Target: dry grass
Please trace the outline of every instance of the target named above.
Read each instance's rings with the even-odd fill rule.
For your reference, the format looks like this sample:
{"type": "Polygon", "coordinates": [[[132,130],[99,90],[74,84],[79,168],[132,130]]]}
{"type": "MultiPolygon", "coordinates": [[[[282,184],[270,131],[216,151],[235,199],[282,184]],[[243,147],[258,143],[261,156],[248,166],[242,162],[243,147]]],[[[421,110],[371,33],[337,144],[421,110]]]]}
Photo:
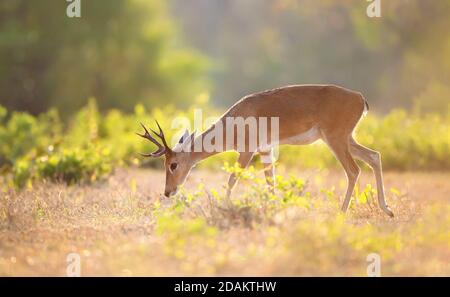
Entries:
{"type": "MultiPolygon", "coordinates": [[[[73,252],[80,253],[82,275],[366,275],[366,255],[371,252],[378,252],[382,259],[382,275],[450,275],[449,261],[450,257],[449,211],[450,173],[385,173],[385,180],[388,191],[388,201],[396,215],[393,220],[385,216],[372,200],[362,204],[353,203],[350,212],[344,217],[338,211],[338,197],[344,192],[345,180],[342,172],[303,172],[296,175],[306,181],[305,187],[298,187],[294,197],[281,196],[276,199],[263,193],[259,196],[253,187],[256,181],[243,181],[236,190],[235,207],[227,209],[220,200],[221,186],[226,180],[226,174],[201,170],[194,171],[187,184],[186,194],[172,200],[160,199],[159,194],[163,189],[164,173],[157,171],[132,169],[117,171],[108,181],[91,185],[70,186],[42,183],[21,192],[8,191],[0,195],[0,275],[66,275],[66,256],[73,252]],[[209,190],[214,185],[220,194],[197,187],[204,182],[209,190]],[[399,193],[391,194],[389,188],[397,188],[399,193]]],[[[372,181],[370,173],[364,173],[359,183],[363,186],[372,181]]]]}

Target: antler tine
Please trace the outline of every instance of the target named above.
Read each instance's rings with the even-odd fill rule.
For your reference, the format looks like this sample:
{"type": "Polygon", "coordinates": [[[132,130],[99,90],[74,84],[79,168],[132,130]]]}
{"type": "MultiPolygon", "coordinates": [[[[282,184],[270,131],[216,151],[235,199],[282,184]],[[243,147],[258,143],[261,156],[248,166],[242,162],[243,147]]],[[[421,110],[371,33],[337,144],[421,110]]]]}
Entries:
{"type": "Polygon", "coordinates": [[[146,154],[142,153],[138,153],[142,156],[145,157],[155,157],[153,158],[159,157],[165,154],[165,150],[163,149],[158,149],[158,150],[152,153],[146,154]]]}
{"type": "Polygon", "coordinates": [[[141,123],[140,123],[143,128],[145,132],[145,134],[142,134],[136,133],[137,135],[147,139],[151,141],[153,143],[159,147],[162,147],[162,145],[153,137],[151,135],[144,125],[141,123]]]}
{"type": "Polygon", "coordinates": [[[141,123],[140,123],[143,128],[145,132],[145,134],[143,134],[135,133],[139,136],[149,140],[157,146],[158,148],[155,152],[148,154],[141,154],[142,156],[147,157],[158,157],[166,153],[166,147],[162,145],[153,137],[151,135],[144,125],[141,123]]]}
{"type": "Polygon", "coordinates": [[[158,127],[159,131],[159,133],[158,133],[153,130],[150,130],[162,140],[163,144],[167,150],[170,150],[169,146],[168,146],[166,141],[165,138],[163,131],[160,126],[157,120],[155,120],[156,123],[158,127]]]}
{"type": "Polygon", "coordinates": [[[148,139],[148,135],[150,135],[150,134],[146,128],[143,124],[144,123],[140,123],[143,128],[145,132],[145,134],[136,133],[138,136],[148,139]]]}

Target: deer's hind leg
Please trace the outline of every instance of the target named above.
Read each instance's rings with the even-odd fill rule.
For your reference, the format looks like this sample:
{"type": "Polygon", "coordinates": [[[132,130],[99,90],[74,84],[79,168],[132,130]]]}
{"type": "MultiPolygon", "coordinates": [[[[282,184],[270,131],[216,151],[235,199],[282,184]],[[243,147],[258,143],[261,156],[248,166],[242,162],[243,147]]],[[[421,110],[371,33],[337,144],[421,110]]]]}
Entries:
{"type": "Polygon", "coordinates": [[[370,149],[359,144],[351,137],[349,140],[349,146],[351,154],[356,158],[363,161],[369,165],[372,169],[374,173],[376,179],[378,200],[379,206],[383,211],[391,217],[394,217],[394,214],[386,203],[385,198],[382,170],[381,156],[379,152],[370,149]]]}
{"type": "Polygon", "coordinates": [[[325,134],[323,138],[324,140],[333,152],[335,156],[344,168],[347,178],[347,188],[344,200],[341,209],[344,213],[347,211],[354,188],[360,173],[360,169],[353,158],[350,152],[348,140],[349,136],[344,134],[336,135],[327,135],[325,134]]]}

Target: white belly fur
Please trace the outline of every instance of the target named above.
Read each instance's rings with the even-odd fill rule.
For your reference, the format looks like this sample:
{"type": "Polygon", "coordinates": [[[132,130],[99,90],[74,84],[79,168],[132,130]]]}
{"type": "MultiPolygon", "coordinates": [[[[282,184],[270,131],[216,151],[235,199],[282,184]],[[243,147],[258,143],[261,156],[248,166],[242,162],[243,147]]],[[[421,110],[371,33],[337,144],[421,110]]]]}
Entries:
{"type": "Polygon", "coordinates": [[[314,127],[303,133],[284,139],[280,141],[280,144],[290,144],[303,145],[310,144],[314,142],[320,138],[321,136],[320,132],[318,128],[314,126],[314,127]]]}
{"type": "Polygon", "coordinates": [[[321,135],[320,130],[315,126],[303,133],[287,138],[286,138],[267,147],[262,147],[261,146],[260,151],[268,151],[272,149],[274,147],[278,145],[286,144],[299,145],[303,145],[310,144],[320,139],[321,135]]]}

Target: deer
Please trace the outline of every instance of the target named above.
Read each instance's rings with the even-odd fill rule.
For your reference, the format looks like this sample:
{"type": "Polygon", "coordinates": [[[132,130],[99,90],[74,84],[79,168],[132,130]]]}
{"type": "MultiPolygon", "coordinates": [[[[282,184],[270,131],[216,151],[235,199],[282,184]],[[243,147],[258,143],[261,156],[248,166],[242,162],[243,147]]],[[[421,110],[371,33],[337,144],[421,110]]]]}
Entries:
{"type": "MultiPolygon", "coordinates": [[[[380,152],[368,148],[358,143],[354,137],[354,131],[361,118],[367,114],[369,106],[362,93],[334,85],[290,85],[252,94],[243,97],[233,105],[213,124],[197,136],[195,131],[191,133],[186,130],[177,144],[171,149],[168,145],[162,129],[156,120],[159,132],[151,130],[160,141],[153,137],[145,126],[141,123],[145,133],[138,135],[150,141],[157,146],[157,150],[151,153],[141,155],[152,158],[165,157],[165,185],[164,196],[169,197],[177,193],[179,186],[183,184],[194,166],[199,162],[223,151],[237,151],[239,154],[237,162],[240,167],[247,168],[255,155],[260,154],[266,181],[270,189],[274,192],[275,181],[274,177],[275,168],[272,156],[274,147],[280,145],[306,145],[322,140],[330,149],[343,168],[347,178],[347,187],[341,208],[344,213],[348,210],[353,192],[361,171],[355,159],[361,160],[372,169],[376,182],[378,206],[389,216],[395,217],[392,211],[386,202],[383,179],[381,156],[380,152]],[[269,118],[278,118],[278,141],[274,141],[267,145],[258,145],[250,147],[250,137],[245,133],[232,133],[220,150],[192,149],[199,143],[212,137],[213,143],[218,144],[216,137],[221,136],[225,139],[228,129],[223,130],[223,135],[210,136],[217,127],[226,125],[226,120],[232,118],[254,119],[269,118]],[[246,144],[238,151],[237,146],[238,140],[246,144]]],[[[226,196],[229,200],[232,192],[239,178],[234,172],[229,176],[226,196]]],[[[272,124],[265,132],[255,131],[258,139],[265,137],[272,133],[272,124]]],[[[233,127],[230,131],[235,132],[237,128],[233,127]]],[[[250,128],[246,127],[247,133],[250,128]]]]}

